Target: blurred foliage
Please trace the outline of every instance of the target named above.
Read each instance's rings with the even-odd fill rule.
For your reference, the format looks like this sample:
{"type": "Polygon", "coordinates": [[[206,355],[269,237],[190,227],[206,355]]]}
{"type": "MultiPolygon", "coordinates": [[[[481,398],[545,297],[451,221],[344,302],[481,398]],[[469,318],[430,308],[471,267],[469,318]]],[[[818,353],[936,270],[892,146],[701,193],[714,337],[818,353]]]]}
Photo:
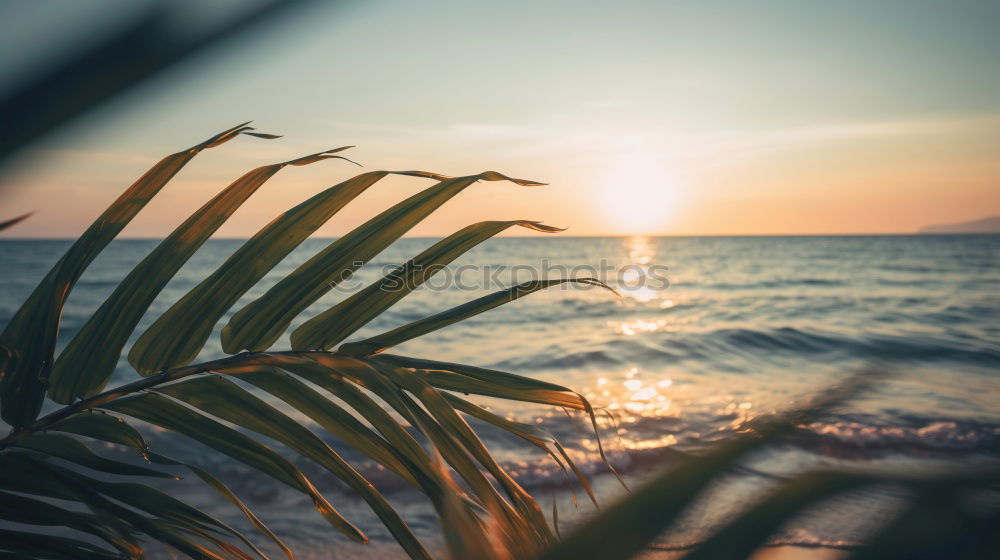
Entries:
{"type": "MultiPolygon", "coordinates": [[[[96,107],[113,101],[124,92],[208,47],[215,45],[263,23],[268,23],[291,9],[307,4],[310,0],[265,0],[245,4],[224,22],[204,27],[197,32],[177,23],[191,17],[189,6],[166,0],[155,0],[139,11],[137,16],[105,33],[95,32],[91,42],[84,46],[65,48],[57,63],[42,67],[21,83],[9,84],[0,98],[0,114],[4,115],[4,125],[0,130],[0,163],[21,148],[96,107]]],[[[40,40],[53,40],[50,34],[42,34],[40,40]]],[[[24,52],[30,52],[30,45],[25,45],[24,52]]]]}

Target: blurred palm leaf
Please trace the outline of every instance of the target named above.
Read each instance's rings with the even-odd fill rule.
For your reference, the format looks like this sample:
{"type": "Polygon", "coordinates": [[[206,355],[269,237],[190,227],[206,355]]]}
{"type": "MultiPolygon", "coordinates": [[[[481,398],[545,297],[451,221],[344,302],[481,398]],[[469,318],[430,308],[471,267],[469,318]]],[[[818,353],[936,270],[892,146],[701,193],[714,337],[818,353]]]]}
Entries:
{"type": "MultiPolygon", "coordinates": [[[[265,0],[244,8],[236,16],[220,24],[205,26],[196,31],[176,23],[190,16],[185,7],[166,2],[154,3],[120,28],[95,38],[93,45],[77,46],[60,56],[61,60],[7,91],[0,98],[0,113],[5,116],[4,126],[0,134],[0,165],[12,153],[98,105],[107,103],[123,92],[205,48],[271,19],[292,8],[306,4],[306,0],[265,0]]],[[[274,135],[252,134],[266,139],[274,135]]]]}
{"type": "Polygon", "coordinates": [[[7,229],[13,226],[30,217],[34,212],[30,212],[16,217],[11,219],[0,222],[0,231],[7,229]]]}
{"type": "Polygon", "coordinates": [[[24,427],[37,417],[54,358],[54,350],[63,306],[76,281],[93,260],[164,186],[179,171],[195,156],[203,150],[220,145],[253,128],[245,123],[224,131],[193,147],[163,158],[122,194],[74,243],[40,283],[10,321],[0,336],[0,342],[8,351],[0,359],[0,416],[14,427],[24,427]]]}
{"type": "MultiPolygon", "coordinates": [[[[848,471],[808,472],[786,481],[756,505],[741,513],[701,543],[694,545],[684,559],[748,559],[786,522],[799,512],[857,487],[878,484],[907,485],[916,495],[913,506],[891,526],[857,549],[852,558],[936,558],[971,557],[992,558],[1000,551],[995,540],[991,547],[986,541],[988,520],[996,519],[997,511],[984,515],[974,505],[962,504],[956,499],[960,490],[974,488],[984,490],[1000,482],[1000,473],[995,467],[988,472],[964,472],[930,475],[922,477],[848,471]],[[938,509],[924,522],[934,526],[921,538],[913,538],[913,520],[907,517],[926,509],[925,502],[930,495],[946,501],[951,507],[938,509]],[[956,544],[968,545],[970,538],[978,546],[971,555],[957,554],[956,544]],[[929,545],[940,547],[944,554],[918,554],[929,545]]],[[[644,549],[700,497],[708,486],[739,466],[744,457],[763,448],[866,388],[883,374],[867,370],[820,394],[806,405],[775,417],[754,421],[745,432],[716,446],[702,456],[688,458],[675,468],[660,474],[619,502],[585,523],[541,556],[542,560],[565,560],[591,557],[613,560],[632,558],[644,549]]]]}

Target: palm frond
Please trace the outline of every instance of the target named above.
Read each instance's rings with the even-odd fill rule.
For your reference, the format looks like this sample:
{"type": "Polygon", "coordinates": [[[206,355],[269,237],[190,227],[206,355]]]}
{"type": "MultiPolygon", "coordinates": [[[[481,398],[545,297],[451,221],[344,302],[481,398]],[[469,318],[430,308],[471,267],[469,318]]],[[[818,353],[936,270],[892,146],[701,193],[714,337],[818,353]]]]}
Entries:
{"type": "Polygon", "coordinates": [[[403,521],[380,493],[337,453],[308,429],[252,394],[220,376],[208,376],[191,379],[161,387],[157,391],[233,424],[281,442],[304,457],[311,459],[344,482],[368,503],[397,540],[412,557],[419,558],[428,556],[403,521]]]}
{"type": "Polygon", "coordinates": [[[23,221],[35,213],[34,212],[30,212],[25,214],[0,222],[0,231],[7,229],[23,221]]]}
{"type": "Polygon", "coordinates": [[[441,178],[437,173],[374,171],[361,174],[323,191],[280,215],[259,231],[212,273],[175,303],[142,334],[129,353],[129,361],[139,373],[146,375],[192,362],[208,340],[215,324],[247,291],[294,249],[350,202],[381,179],[391,174],[433,178],[441,178]]]}
{"type": "Polygon", "coordinates": [[[532,181],[511,178],[496,172],[488,171],[479,174],[454,178],[441,178],[439,183],[395,205],[337,240],[286,276],[259,298],[237,312],[222,331],[222,344],[225,351],[232,354],[243,350],[262,351],[270,347],[301,312],[446,202],[479,180],[496,181],[507,180],[523,186],[536,186],[542,184],[532,181]]]}
{"type": "Polygon", "coordinates": [[[381,279],[306,322],[291,334],[291,347],[296,350],[319,349],[328,350],[385,311],[464,253],[497,234],[514,226],[550,233],[564,230],[529,220],[482,222],[468,226],[438,242],[381,279]]]}
{"type": "MultiPolygon", "coordinates": [[[[446,525],[445,539],[456,557],[576,559],[583,557],[626,558],[636,554],[672,522],[714,481],[744,457],[865,387],[872,375],[855,378],[803,408],[770,420],[657,478],[561,539],[554,504],[550,523],[537,502],[498,462],[466,418],[474,418],[530,443],[576,478],[596,507],[598,500],[586,476],[555,437],[541,428],[500,417],[459,395],[477,395],[580,411],[590,420],[601,458],[616,477],[601,442],[594,407],[569,387],[493,369],[382,353],[385,349],[455,324],[537,291],[563,284],[612,288],[593,278],[543,279],[511,287],[363,340],[342,343],[465,252],[512,226],[552,233],[558,229],[523,220],[481,222],[462,229],[407,261],[402,267],[309,320],[291,334],[292,350],[266,351],[307,307],[464,189],[481,180],[541,185],[490,171],[455,178],[421,171],[378,171],[360,174],[325,190],[275,218],[143,332],[127,355],[140,376],[102,392],[140,319],[170,279],[243,202],[280,169],[339,157],[340,148],[254,169],[237,180],[192,215],[131,270],[59,356],[53,356],[62,308],[70,291],[88,265],[193,156],[242,134],[273,139],[243,124],[160,161],[130,188],[78,239],[33,292],[2,333],[1,416],[13,429],[0,443],[0,518],[19,526],[0,530],[0,552],[32,558],[140,558],[151,539],[194,558],[267,558],[248,535],[154,486],[202,482],[235,508],[287,558],[293,551],[216,475],[189,461],[154,453],[132,420],[163,428],[203,445],[308,497],[321,517],[350,540],[366,542],[365,533],[339,512],[285,452],[318,465],[360,495],[410,558],[429,558],[428,552],[375,485],[325,441],[333,436],[424,494],[446,525]],[[221,334],[227,357],[193,364],[218,321],[281,260],[361,193],[390,174],[433,179],[437,183],[383,212],[323,249],[233,316],[221,334]],[[105,443],[128,448],[147,462],[138,465],[101,455],[105,443]],[[45,394],[64,406],[38,418],[45,394]],[[284,444],[282,454],[267,446],[270,439],[284,444]],[[176,480],[179,472],[195,474],[191,480],[176,480]]],[[[996,472],[915,480],[868,473],[824,472],[793,479],[692,551],[693,559],[749,556],[781,524],[812,504],[858,486],[891,481],[912,488],[917,499],[901,517],[854,556],[887,558],[946,542],[967,551],[972,544],[996,545],[987,532],[997,513],[971,511],[954,498],[956,489],[996,485],[996,472]],[[906,526],[927,526],[923,540],[905,541],[906,526]],[[958,521],[935,524],[943,511],[958,521]]]]}
{"type": "Polygon", "coordinates": [[[257,470],[303,493],[312,500],[317,510],[330,524],[355,541],[366,542],[366,538],[362,532],[343,517],[319,492],[308,478],[289,461],[259,442],[202,414],[157,394],[145,394],[115,400],[103,407],[184,435],[257,470]]]}
{"type": "Polygon", "coordinates": [[[168,282],[193,255],[257,189],[284,167],[305,165],[328,159],[341,158],[333,154],[348,148],[342,147],[280,163],[258,167],[243,175],[205,204],[179,226],[139,263],[135,266],[62,351],[53,368],[49,380],[49,397],[58,403],[67,404],[78,398],[92,396],[103,388],[113,373],[125,344],[143,315],[168,282]]]}
{"type": "Polygon", "coordinates": [[[564,283],[575,283],[598,286],[617,294],[614,289],[594,278],[540,280],[525,282],[508,289],[496,292],[434,315],[402,326],[385,333],[361,341],[344,344],[339,347],[338,353],[354,356],[365,356],[379,353],[390,347],[456,323],[538,291],[564,283]]]}
{"type": "MultiPolygon", "coordinates": [[[[366,535],[338,512],[298,467],[257,438],[279,441],[294,453],[323,467],[365,500],[411,558],[428,558],[428,553],[378,489],[308,427],[227,378],[236,378],[278,399],[425,494],[442,516],[456,504],[502,529],[502,543],[523,557],[538,553],[556,540],[535,500],[507,474],[461,415],[470,414],[530,441],[562,465],[569,463],[593,499],[589,484],[555,438],[541,430],[499,418],[435,385],[435,376],[417,368],[326,352],[252,352],[192,365],[216,323],[240,297],[313,232],[366,189],[390,174],[434,179],[438,183],[389,209],[328,246],[234,316],[223,333],[224,349],[266,349],[295,316],[362,263],[368,261],[451,198],[478,181],[509,181],[527,187],[541,184],[490,171],[456,178],[420,171],[379,171],[360,174],[318,194],[274,219],[141,334],[128,359],[144,377],[102,392],[137,324],[166,284],[235,210],[280,169],[335,158],[344,147],[257,168],[240,177],[181,224],[129,272],[57,358],[53,354],[61,308],[70,289],[90,262],[194,155],[243,133],[270,140],[278,136],[253,132],[245,123],[161,161],[120,197],[70,249],[10,323],[4,335],[3,416],[15,429],[0,442],[0,465],[22,474],[5,479],[0,488],[38,502],[50,497],[71,502],[86,513],[71,528],[100,539],[107,549],[70,538],[47,541],[26,535],[9,535],[15,551],[54,557],[77,554],[138,556],[140,539],[155,539],[193,557],[247,558],[261,551],[242,533],[148,485],[150,480],[176,478],[176,469],[186,469],[236,507],[265,536],[291,558],[291,550],[215,475],[193,464],[152,452],[142,435],[119,415],[181,434],[308,496],[321,516],[347,537],[363,543],[366,535]],[[97,440],[134,449],[149,465],[137,465],[100,456],[87,442],[97,440]],[[43,390],[53,402],[67,405],[36,420],[43,390]],[[437,453],[467,489],[459,499],[454,482],[431,457],[437,453]],[[113,480],[90,477],[89,470],[113,480]]],[[[328,347],[344,339],[429,277],[422,272],[408,276],[409,289],[388,296],[377,282],[295,335],[317,338],[316,347],[328,347]]],[[[491,236],[516,225],[550,233],[558,230],[535,222],[515,220],[476,223],[410,260],[411,265],[443,266],[491,236]]],[[[494,394],[559,406],[567,402],[592,414],[589,403],[567,390],[508,374],[494,394]]],[[[413,338],[501,304],[497,298],[439,316],[432,328],[412,326],[394,339],[413,338]]],[[[57,509],[40,507],[32,525],[53,524],[67,517],[57,509]]],[[[509,300],[563,280],[508,290],[509,300]]],[[[453,373],[486,386],[485,380],[453,373]]]]}
{"type": "Polygon", "coordinates": [[[36,418],[41,408],[49,374],[54,361],[54,352],[62,308],[76,281],[93,260],[164,186],[175,175],[201,151],[223,144],[251,128],[245,123],[224,131],[197,145],[163,158],[125,191],[73,244],[39,284],[9,322],[0,337],[0,341],[8,351],[0,359],[0,416],[9,424],[18,428],[26,426],[36,418]]]}

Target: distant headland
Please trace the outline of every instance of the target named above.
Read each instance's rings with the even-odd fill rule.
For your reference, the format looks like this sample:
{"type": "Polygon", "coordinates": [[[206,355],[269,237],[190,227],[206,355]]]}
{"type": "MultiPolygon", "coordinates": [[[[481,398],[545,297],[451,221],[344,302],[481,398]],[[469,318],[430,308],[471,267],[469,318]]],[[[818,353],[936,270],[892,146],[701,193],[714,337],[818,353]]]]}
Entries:
{"type": "Polygon", "coordinates": [[[925,226],[917,232],[921,234],[937,234],[960,233],[1000,233],[1000,216],[992,216],[976,220],[956,223],[925,226]]]}

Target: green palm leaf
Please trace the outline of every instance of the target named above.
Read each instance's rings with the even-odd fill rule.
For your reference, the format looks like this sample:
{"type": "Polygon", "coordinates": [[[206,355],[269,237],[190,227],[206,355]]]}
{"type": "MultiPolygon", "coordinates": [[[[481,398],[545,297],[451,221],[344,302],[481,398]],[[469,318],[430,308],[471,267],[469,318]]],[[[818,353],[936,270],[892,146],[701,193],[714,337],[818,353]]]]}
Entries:
{"type": "MultiPolygon", "coordinates": [[[[437,419],[422,408],[400,386],[389,379],[379,370],[387,367],[381,364],[367,363],[347,357],[319,353],[309,354],[309,358],[336,375],[342,375],[373,393],[427,437],[448,463],[470,487],[473,493],[488,510],[498,512],[500,516],[498,520],[508,534],[521,536],[535,541],[538,547],[545,543],[546,525],[534,526],[511,506],[480,471],[466,442],[440,424],[437,419]]],[[[411,449],[415,455],[426,455],[415,442],[409,444],[405,443],[407,438],[402,438],[405,446],[411,449]]],[[[520,501],[523,497],[514,487],[507,487],[510,497],[520,501]]],[[[521,504],[522,513],[533,509],[529,504],[521,504]]],[[[432,497],[440,507],[442,497],[432,497]]],[[[422,461],[425,466],[429,465],[429,458],[422,461]]],[[[393,430],[400,430],[398,424],[393,430]]]]}
{"type": "MultiPolygon", "coordinates": [[[[570,457],[561,444],[551,433],[535,425],[518,422],[502,417],[451,393],[442,393],[443,396],[454,409],[493,425],[519,437],[544,451],[565,471],[568,464],[594,505],[599,506],[591,486],[585,475],[570,457]]],[[[555,519],[552,526],[556,526],[555,519]]]]}
{"type": "Polygon", "coordinates": [[[142,334],[129,353],[129,361],[139,373],[146,375],[168,368],[187,364],[194,360],[210,336],[214,325],[237,301],[247,291],[296,247],[346,205],[385,176],[392,174],[442,179],[441,175],[417,171],[374,171],[359,175],[323,191],[280,215],[254,235],[210,275],[175,303],[142,334]]]}
{"type": "Polygon", "coordinates": [[[548,233],[558,232],[563,230],[532,221],[517,220],[482,222],[468,226],[438,242],[377,282],[354,294],[339,304],[309,320],[295,330],[291,336],[291,347],[296,350],[319,349],[328,350],[392,306],[458,257],[484,241],[513,226],[518,226],[548,233]]]}
{"type": "Polygon", "coordinates": [[[23,427],[35,419],[41,407],[44,391],[52,364],[61,313],[66,299],[79,277],[93,260],[161,189],[178,172],[196,155],[205,149],[217,146],[250,129],[245,123],[222,132],[193,147],[166,157],[156,164],[126,190],[73,244],[39,284],[7,325],[0,337],[0,344],[5,349],[0,359],[0,414],[5,421],[16,427],[23,427]]]}
{"type": "Polygon", "coordinates": [[[149,446],[139,432],[119,418],[110,414],[90,411],[72,416],[50,427],[48,431],[58,431],[72,433],[133,448],[145,459],[162,465],[181,466],[189,470],[228,501],[236,506],[257,529],[274,543],[290,559],[294,558],[291,551],[256,515],[223,483],[212,474],[196,466],[172,459],[150,451],[149,446]]]}
{"type": "Polygon", "coordinates": [[[310,431],[263,401],[220,376],[207,376],[161,387],[159,391],[227,421],[281,442],[302,455],[313,460],[346,483],[368,503],[404,549],[414,558],[428,558],[427,554],[406,525],[381,494],[337,453],[310,431]]]}
{"type": "Polygon", "coordinates": [[[339,514],[304,475],[289,462],[262,444],[203,415],[158,395],[147,394],[117,400],[103,406],[108,409],[178,432],[204,444],[284,483],[310,497],[320,514],[334,527],[353,540],[365,543],[367,539],[363,533],[339,514]]]}
{"type": "Polygon", "coordinates": [[[537,533],[543,542],[552,543],[554,539],[540,508],[533,498],[496,462],[483,443],[471,428],[447,401],[439,391],[408,370],[401,368],[392,368],[379,365],[375,367],[393,382],[417,398],[430,415],[460,448],[464,450],[490,473],[511,500],[533,531],[537,533]]]}
{"type": "Polygon", "coordinates": [[[495,181],[506,180],[524,186],[542,185],[537,182],[511,178],[495,172],[489,171],[476,175],[446,179],[392,207],[331,244],[280,281],[262,296],[236,313],[222,331],[222,344],[225,351],[231,354],[244,350],[259,351],[267,349],[288,327],[295,317],[355,270],[376,255],[439,207],[463,190],[479,180],[495,181]]]}
{"type": "Polygon", "coordinates": [[[441,361],[422,359],[389,354],[381,354],[367,358],[373,361],[414,369],[424,375],[428,382],[437,387],[463,393],[470,393],[501,398],[568,408],[584,411],[593,410],[589,403],[580,395],[567,387],[541,380],[493,369],[441,361]]]}
{"type": "Polygon", "coordinates": [[[127,275],[112,294],[87,322],[60,355],[51,373],[49,395],[56,402],[67,404],[76,398],[92,396],[103,388],[114,371],[127,340],[155,298],[177,272],[204,243],[250,196],[270,178],[287,165],[299,166],[327,159],[341,158],[332,154],[348,148],[343,147],[280,163],[259,167],[242,176],[204,205],[169,235],[127,275]]]}
{"type": "MultiPolygon", "coordinates": [[[[362,362],[343,358],[335,360],[335,364],[321,364],[307,357],[283,355],[268,355],[260,361],[279,367],[320,387],[342,401],[363,418],[389,444],[389,448],[402,460],[417,484],[432,498],[439,496],[443,488],[430,466],[430,457],[420,443],[389,414],[382,405],[348,379],[358,380],[371,373],[370,368],[362,362]]],[[[238,369],[221,369],[222,372],[243,375],[238,369]]],[[[363,452],[370,452],[368,445],[357,448],[363,452]]],[[[387,466],[392,463],[382,463],[387,466]]]]}
{"type": "Polygon", "coordinates": [[[354,356],[365,356],[379,353],[392,346],[448,326],[538,291],[554,286],[566,283],[576,283],[601,287],[617,294],[614,289],[594,278],[579,278],[529,281],[505,290],[495,292],[445,311],[362,341],[344,344],[337,351],[341,353],[354,356]]]}
{"type": "Polygon", "coordinates": [[[240,509],[249,522],[275,544],[290,560],[294,559],[291,549],[278,537],[271,530],[230,488],[209,472],[193,465],[177,461],[155,453],[149,457],[153,461],[161,464],[174,465],[181,465],[187,468],[228,501],[240,509]]]}
{"type": "Polygon", "coordinates": [[[71,416],[50,426],[47,430],[71,433],[135,448],[144,459],[148,460],[151,452],[147,443],[139,432],[120,418],[106,413],[90,411],[71,416]]]}
{"type": "Polygon", "coordinates": [[[608,469],[618,480],[623,487],[628,487],[608,459],[600,436],[594,408],[585,398],[568,388],[543,381],[496,370],[466,365],[392,355],[382,354],[369,358],[374,361],[412,369],[434,387],[469,394],[576,409],[586,413],[593,429],[600,457],[608,469]]]}
{"type": "Polygon", "coordinates": [[[227,525],[153,488],[136,484],[109,483],[86,476],[40,459],[17,453],[5,453],[0,463],[9,469],[7,476],[0,480],[0,488],[66,500],[78,501],[92,510],[106,527],[120,533],[145,533],[194,557],[221,558],[191,536],[210,537],[221,543],[212,533],[231,535],[245,542],[251,549],[256,550],[244,536],[227,525]],[[135,509],[125,507],[119,503],[128,505],[135,509]]]}
{"type": "MultiPolygon", "coordinates": [[[[130,533],[118,533],[104,524],[98,516],[92,514],[69,510],[35,498],[6,492],[0,492],[0,519],[30,525],[63,527],[96,536],[129,557],[137,557],[141,552],[140,543],[130,533]]],[[[9,541],[0,539],[0,543],[13,544],[9,541]]],[[[0,550],[5,545],[0,544],[0,550]]]]}
{"type": "Polygon", "coordinates": [[[35,433],[17,442],[16,447],[36,451],[74,463],[91,469],[114,474],[166,478],[177,478],[172,474],[101,457],[92,452],[88,447],[75,438],[59,434],[35,433]]]}
{"type": "Polygon", "coordinates": [[[77,560],[81,558],[118,560],[122,557],[120,554],[100,548],[88,542],[65,537],[4,529],[0,529],[0,551],[6,551],[11,554],[13,558],[48,558],[58,560],[77,560]]]}
{"type": "MultiPolygon", "coordinates": [[[[416,486],[419,473],[415,473],[404,458],[383,437],[361,422],[349,412],[336,403],[325,397],[294,377],[272,366],[262,366],[253,371],[238,373],[239,378],[280,399],[308,417],[330,433],[340,438],[349,445],[416,486]]],[[[234,371],[226,369],[225,374],[234,375],[234,371]]]]}

